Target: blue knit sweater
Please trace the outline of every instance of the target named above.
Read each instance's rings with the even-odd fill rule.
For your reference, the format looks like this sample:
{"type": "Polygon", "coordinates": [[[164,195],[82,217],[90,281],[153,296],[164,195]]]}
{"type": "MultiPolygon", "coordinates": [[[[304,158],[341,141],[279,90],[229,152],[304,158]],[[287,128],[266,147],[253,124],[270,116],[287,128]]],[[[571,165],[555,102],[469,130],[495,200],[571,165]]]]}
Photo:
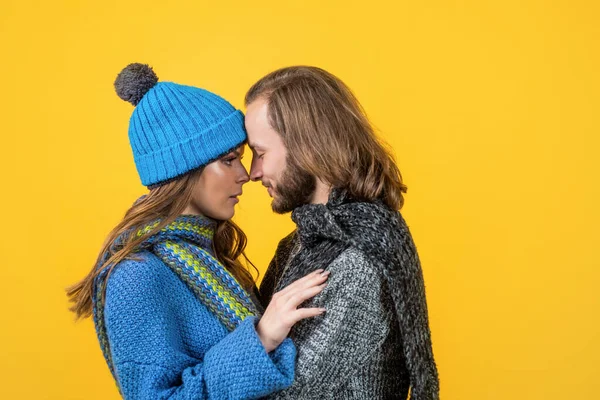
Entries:
{"type": "Polygon", "coordinates": [[[157,257],[148,251],[137,253],[141,261],[125,260],[116,266],[107,283],[105,306],[105,323],[117,379],[123,396],[127,399],[240,399],[261,397],[288,387],[293,383],[296,350],[290,339],[286,339],[276,350],[267,354],[256,332],[256,317],[247,317],[232,333],[201,303],[175,273],[157,257]]]}

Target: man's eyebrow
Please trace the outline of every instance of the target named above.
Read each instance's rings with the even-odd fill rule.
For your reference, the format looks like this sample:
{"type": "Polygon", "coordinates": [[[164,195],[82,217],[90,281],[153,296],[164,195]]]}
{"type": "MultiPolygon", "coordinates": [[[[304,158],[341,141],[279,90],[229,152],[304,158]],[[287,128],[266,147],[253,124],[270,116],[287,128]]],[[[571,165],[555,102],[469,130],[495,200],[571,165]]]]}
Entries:
{"type": "Polygon", "coordinates": [[[264,148],[259,144],[249,142],[248,144],[251,149],[256,150],[256,149],[263,150],[264,148]]]}

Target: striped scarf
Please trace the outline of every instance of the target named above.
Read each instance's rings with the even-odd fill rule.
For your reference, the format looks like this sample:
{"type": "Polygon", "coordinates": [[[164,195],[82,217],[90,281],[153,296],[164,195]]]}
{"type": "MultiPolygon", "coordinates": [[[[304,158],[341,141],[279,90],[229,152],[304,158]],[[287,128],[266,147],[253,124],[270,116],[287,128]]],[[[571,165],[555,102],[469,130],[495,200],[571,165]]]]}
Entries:
{"type": "MultiPolygon", "coordinates": [[[[256,307],[248,294],[237,281],[216,258],[212,251],[212,240],[216,227],[216,222],[201,216],[186,215],[181,216],[157,233],[147,238],[138,250],[149,250],[163,261],[188,287],[201,302],[232,332],[246,317],[259,314],[256,307]]],[[[93,318],[102,351],[112,374],[116,378],[109,345],[104,318],[105,293],[106,279],[109,265],[96,277],[93,298],[93,318]]],[[[137,237],[145,236],[159,224],[161,220],[156,220],[137,230],[137,237]]],[[[111,245],[111,252],[116,251],[128,235],[123,234],[111,245]]],[[[109,253],[103,255],[100,266],[108,259],[109,253]]]]}

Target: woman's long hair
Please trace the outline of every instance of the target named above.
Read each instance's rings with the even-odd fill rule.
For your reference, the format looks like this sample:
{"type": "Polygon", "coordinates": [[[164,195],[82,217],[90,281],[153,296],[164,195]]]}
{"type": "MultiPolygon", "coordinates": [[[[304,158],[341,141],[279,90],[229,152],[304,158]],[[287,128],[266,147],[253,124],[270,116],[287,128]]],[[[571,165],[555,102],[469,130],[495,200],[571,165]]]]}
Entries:
{"type": "MultiPolygon", "coordinates": [[[[197,169],[175,180],[150,189],[147,195],[128,209],[122,221],[110,232],[103,245],[95,264],[85,278],[67,289],[67,294],[72,304],[70,310],[75,313],[77,318],[85,318],[91,316],[93,308],[92,296],[96,278],[105,266],[110,266],[105,280],[120,261],[133,258],[138,247],[147,237],[157,233],[183,213],[191,199],[194,186],[203,170],[197,169]],[[157,219],[161,220],[159,224],[146,235],[139,237],[136,234],[137,229],[157,219]],[[122,235],[128,235],[120,246],[114,246],[115,240],[122,235]],[[102,263],[104,253],[108,253],[108,258],[102,263]]],[[[252,290],[255,282],[247,267],[242,264],[241,258],[257,272],[256,268],[245,255],[245,249],[247,242],[247,237],[239,227],[230,220],[218,222],[213,241],[213,248],[218,259],[246,290],[252,290]]]]}

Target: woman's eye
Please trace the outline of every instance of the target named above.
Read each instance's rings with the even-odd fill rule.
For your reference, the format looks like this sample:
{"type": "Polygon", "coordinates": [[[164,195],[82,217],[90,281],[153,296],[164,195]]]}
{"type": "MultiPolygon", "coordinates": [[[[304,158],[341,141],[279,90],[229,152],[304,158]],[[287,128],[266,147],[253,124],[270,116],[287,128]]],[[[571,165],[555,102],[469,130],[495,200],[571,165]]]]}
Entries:
{"type": "Polygon", "coordinates": [[[233,164],[231,163],[237,158],[233,157],[235,158],[228,158],[223,160],[223,163],[229,166],[233,164]]]}

